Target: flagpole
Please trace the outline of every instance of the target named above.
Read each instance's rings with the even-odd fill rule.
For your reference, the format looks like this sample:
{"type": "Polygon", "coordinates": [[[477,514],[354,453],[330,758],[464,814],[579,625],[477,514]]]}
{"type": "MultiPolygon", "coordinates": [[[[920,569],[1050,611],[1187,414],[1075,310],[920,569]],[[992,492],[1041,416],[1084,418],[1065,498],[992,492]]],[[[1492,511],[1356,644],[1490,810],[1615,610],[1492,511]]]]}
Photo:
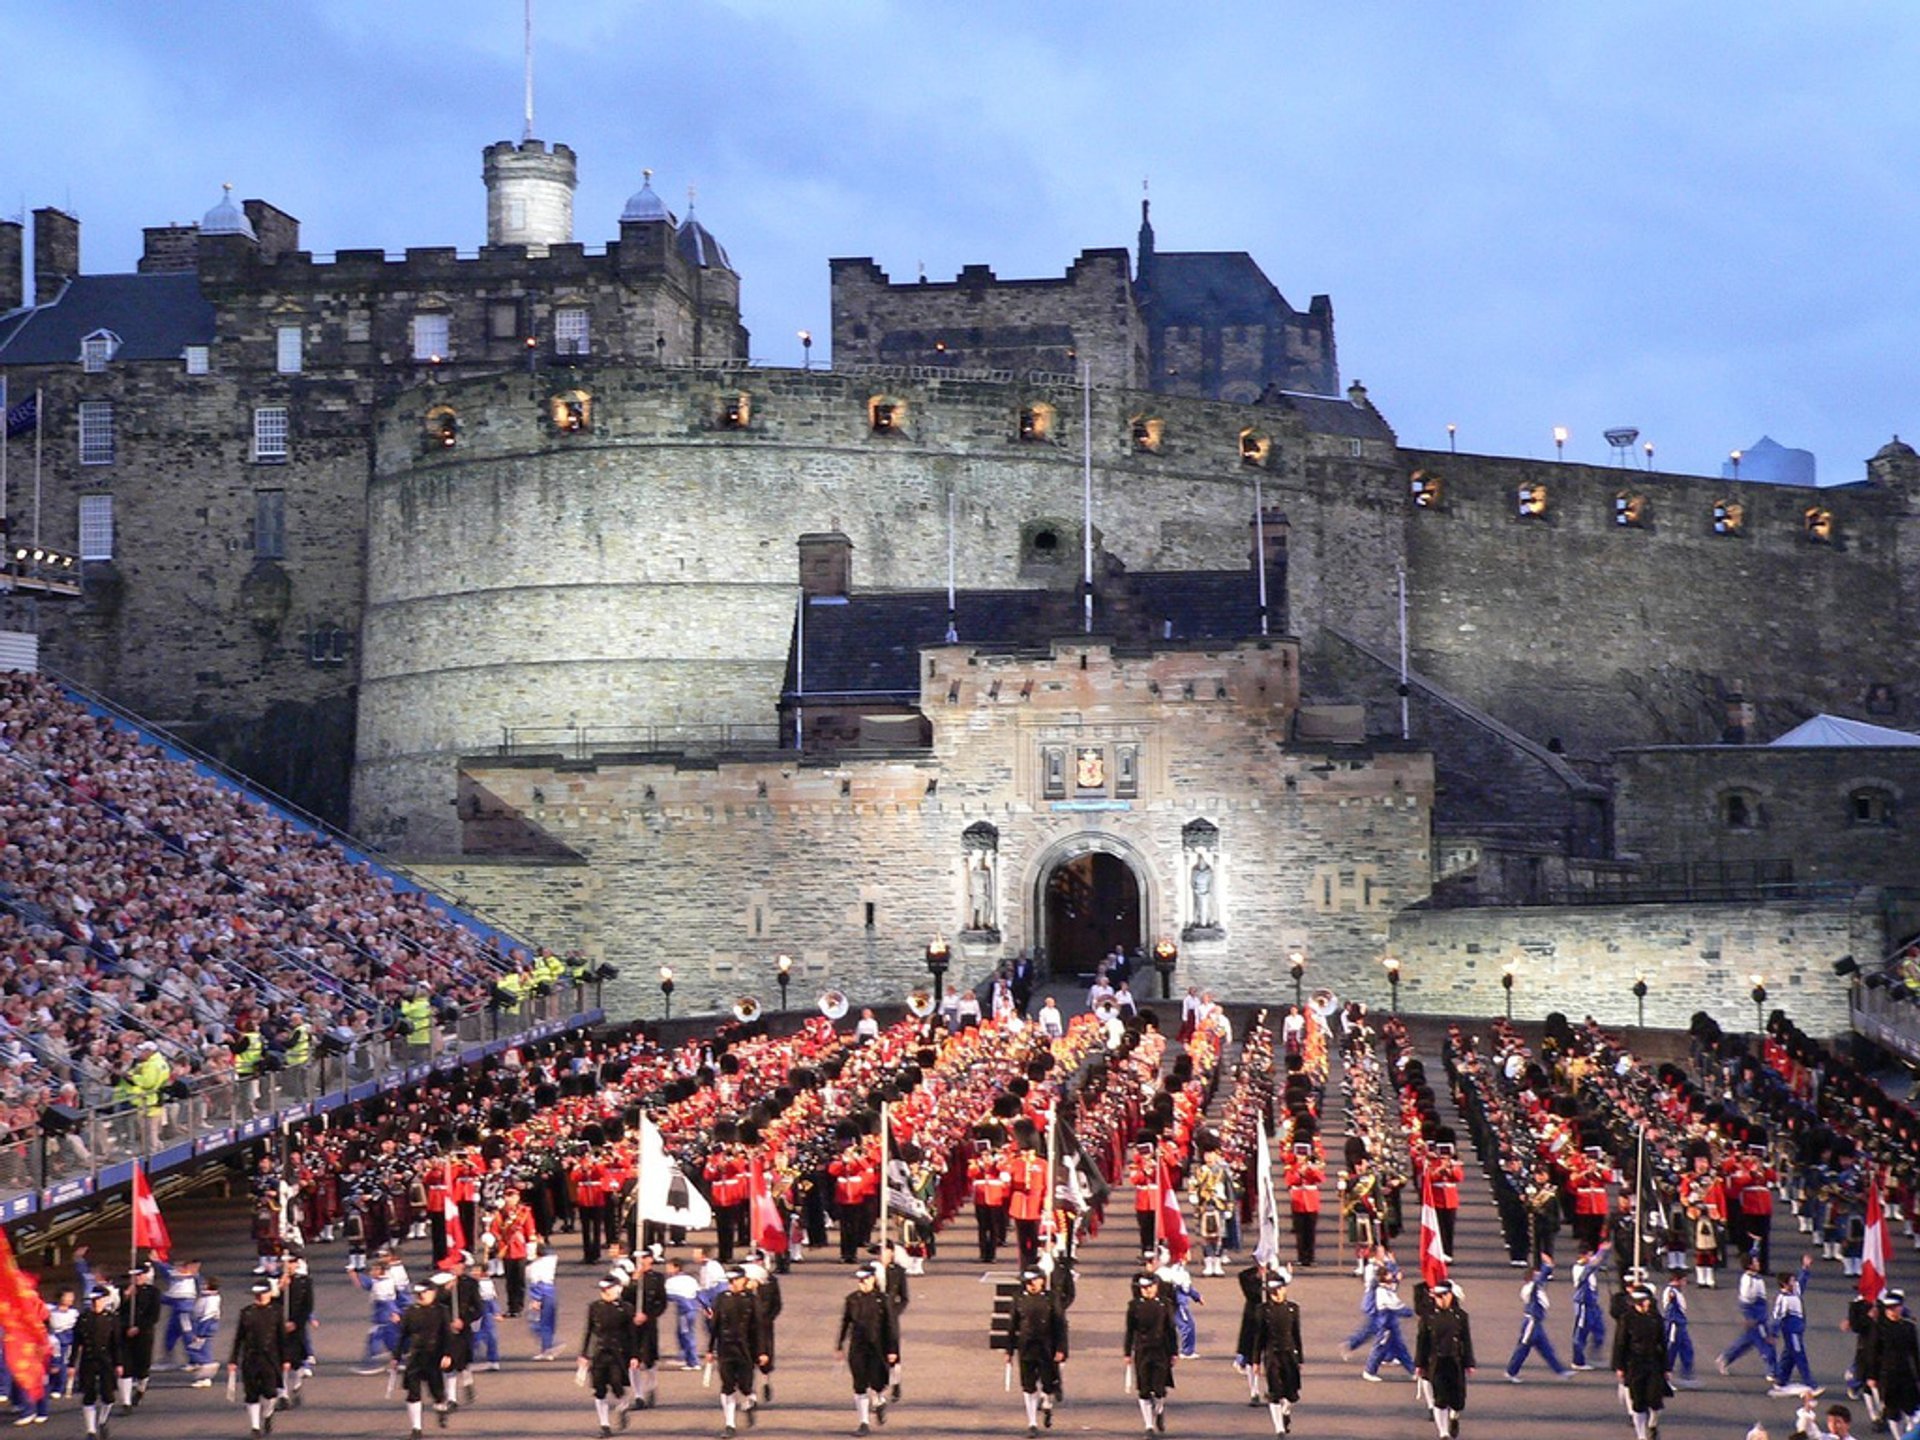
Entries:
{"type": "Polygon", "coordinates": [[[136,1158],[133,1163],[133,1200],[131,1224],[129,1273],[133,1272],[138,1266],[138,1237],[140,1225],[140,1209],[139,1196],[142,1174],[140,1161],[136,1158]]]}
{"type": "Polygon", "coordinates": [[[889,1167],[889,1105],[883,1101],[879,1109],[880,1149],[879,1216],[879,1243],[883,1248],[887,1241],[890,1180],[889,1167]]]}
{"type": "Polygon", "coordinates": [[[1646,1131],[1643,1125],[1639,1131],[1636,1164],[1635,1195],[1634,1268],[1639,1269],[1642,1265],[1642,1248],[1647,1218],[1645,1208],[1645,1155],[1646,1131]]]}
{"type": "Polygon", "coordinates": [[[34,549],[40,549],[41,495],[42,424],[43,401],[41,389],[36,386],[35,396],[34,489],[34,511],[32,523],[32,534],[34,549]]]}
{"type": "Polygon", "coordinates": [[[1060,1229],[1056,1217],[1056,1169],[1058,1161],[1058,1095],[1049,1106],[1047,1136],[1046,1204],[1044,1216],[1049,1229],[1049,1248],[1057,1253],[1064,1248],[1060,1243],[1060,1229]]]}
{"type": "Polygon", "coordinates": [[[632,1253],[636,1266],[642,1248],[643,1228],[642,1211],[643,1207],[646,1140],[645,1133],[649,1118],[644,1108],[640,1116],[640,1124],[635,1141],[635,1180],[633,1196],[633,1242],[632,1253]]]}
{"type": "Polygon", "coordinates": [[[1084,631],[1091,635],[1093,628],[1093,552],[1090,361],[1082,361],[1083,415],[1083,546],[1084,631]]]}

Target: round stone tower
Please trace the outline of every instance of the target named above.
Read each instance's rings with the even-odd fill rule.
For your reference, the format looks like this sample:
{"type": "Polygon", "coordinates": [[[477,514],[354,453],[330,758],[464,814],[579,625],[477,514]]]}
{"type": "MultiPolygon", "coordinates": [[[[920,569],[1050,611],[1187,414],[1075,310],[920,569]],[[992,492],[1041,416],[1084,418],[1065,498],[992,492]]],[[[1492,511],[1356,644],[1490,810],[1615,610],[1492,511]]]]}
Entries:
{"type": "Polygon", "coordinates": [[[506,141],[497,142],[483,151],[483,176],[487,191],[487,241],[489,245],[527,245],[530,254],[541,255],[552,245],[572,242],[573,200],[577,170],[575,153],[568,146],[556,143],[549,152],[543,141],[528,139],[518,144],[506,141]]]}

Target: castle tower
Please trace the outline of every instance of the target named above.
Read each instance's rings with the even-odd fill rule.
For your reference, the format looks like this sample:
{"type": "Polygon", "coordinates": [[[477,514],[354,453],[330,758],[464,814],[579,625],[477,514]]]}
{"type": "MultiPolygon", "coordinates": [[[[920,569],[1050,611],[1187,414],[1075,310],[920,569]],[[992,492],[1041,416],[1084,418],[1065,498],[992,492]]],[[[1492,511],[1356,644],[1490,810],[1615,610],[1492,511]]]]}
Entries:
{"type": "Polygon", "coordinates": [[[542,141],[529,138],[518,144],[497,141],[483,152],[483,176],[487,191],[487,244],[492,245],[526,245],[530,254],[543,256],[551,245],[571,243],[573,236],[573,199],[577,175],[576,155],[567,145],[555,143],[550,152],[542,141]]]}

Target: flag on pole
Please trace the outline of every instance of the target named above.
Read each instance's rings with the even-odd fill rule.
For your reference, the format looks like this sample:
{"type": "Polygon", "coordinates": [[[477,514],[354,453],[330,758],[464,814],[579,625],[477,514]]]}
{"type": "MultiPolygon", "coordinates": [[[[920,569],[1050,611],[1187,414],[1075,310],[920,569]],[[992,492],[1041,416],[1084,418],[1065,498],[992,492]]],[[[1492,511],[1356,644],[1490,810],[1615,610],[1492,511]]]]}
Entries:
{"type": "Polygon", "coordinates": [[[766,1170],[766,1158],[762,1155],[755,1155],[750,1172],[749,1208],[750,1233],[756,1246],[772,1254],[784,1253],[788,1247],[786,1226],[772,1197],[766,1170]]]}
{"type": "Polygon", "coordinates": [[[1420,1267],[1423,1280],[1429,1287],[1446,1278],[1451,1257],[1445,1251],[1442,1245],[1430,1172],[1423,1167],[1421,1190],[1420,1231],[1420,1267]]]}
{"type": "Polygon", "coordinates": [[[636,1207],[643,1222],[690,1229],[708,1229],[714,1222],[713,1211],[707,1199],[687,1178],[665,1148],[663,1136],[650,1117],[642,1115],[639,1135],[639,1177],[636,1207]]]}
{"type": "Polygon", "coordinates": [[[1254,1257],[1261,1265],[1271,1267],[1277,1262],[1279,1250],[1279,1229],[1277,1199],[1273,1184],[1271,1151],[1265,1123],[1258,1123],[1255,1127],[1257,1136],[1256,1177],[1259,1235],[1254,1257]]]}
{"type": "Polygon", "coordinates": [[[452,1159],[448,1157],[445,1168],[442,1203],[442,1211],[448,1256],[457,1262],[461,1253],[468,1249],[468,1241],[458,1205],[452,1159]]]}
{"type": "Polygon", "coordinates": [[[47,1308],[31,1280],[21,1271],[4,1231],[0,1229],[0,1330],[4,1330],[4,1359],[13,1381],[31,1402],[38,1403],[46,1392],[51,1343],[47,1325],[47,1308]]]}
{"type": "Polygon", "coordinates": [[[133,1210],[133,1244],[136,1250],[146,1248],[152,1257],[164,1262],[170,1254],[170,1240],[167,1228],[151,1189],[142,1164],[134,1161],[132,1180],[133,1210]]]}
{"type": "Polygon", "coordinates": [[[1159,1242],[1166,1247],[1171,1261],[1177,1264],[1184,1261],[1190,1250],[1190,1243],[1183,1216],[1179,1206],[1178,1192],[1171,1171],[1163,1158],[1157,1161],[1159,1187],[1159,1242]]]}
{"type": "Polygon", "coordinates": [[[38,423],[39,395],[38,391],[9,406],[5,404],[4,388],[0,386],[0,413],[5,413],[4,433],[7,438],[13,438],[35,430],[38,423]]]}
{"type": "Polygon", "coordinates": [[[1877,1173],[1870,1177],[1866,1205],[1861,1269],[1858,1286],[1859,1295],[1870,1303],[1874,1302],[1887,1285],[1889,1256],[1888,1233],[1877,1173]]]}

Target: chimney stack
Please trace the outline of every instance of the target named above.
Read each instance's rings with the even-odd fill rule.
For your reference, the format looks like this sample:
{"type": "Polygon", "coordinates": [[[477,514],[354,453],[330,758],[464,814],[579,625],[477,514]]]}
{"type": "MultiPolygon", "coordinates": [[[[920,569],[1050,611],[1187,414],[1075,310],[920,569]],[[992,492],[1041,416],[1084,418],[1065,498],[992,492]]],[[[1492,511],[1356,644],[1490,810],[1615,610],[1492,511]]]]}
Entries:
{"type": "Polygon", "coordinates": [[[24,227],[20,221],[0,220],[0,313],[19,308],[24,302],[25,288],[24,267],[24,227]]]}
{"type": "Polygon", "coordinates": [[[45,304],[57,296],[64,283],[80,273],[80,224],[77,218],[53,207],[43,207],[33,211],[34,227],[33,237],[35,304],[45,304]]]}

